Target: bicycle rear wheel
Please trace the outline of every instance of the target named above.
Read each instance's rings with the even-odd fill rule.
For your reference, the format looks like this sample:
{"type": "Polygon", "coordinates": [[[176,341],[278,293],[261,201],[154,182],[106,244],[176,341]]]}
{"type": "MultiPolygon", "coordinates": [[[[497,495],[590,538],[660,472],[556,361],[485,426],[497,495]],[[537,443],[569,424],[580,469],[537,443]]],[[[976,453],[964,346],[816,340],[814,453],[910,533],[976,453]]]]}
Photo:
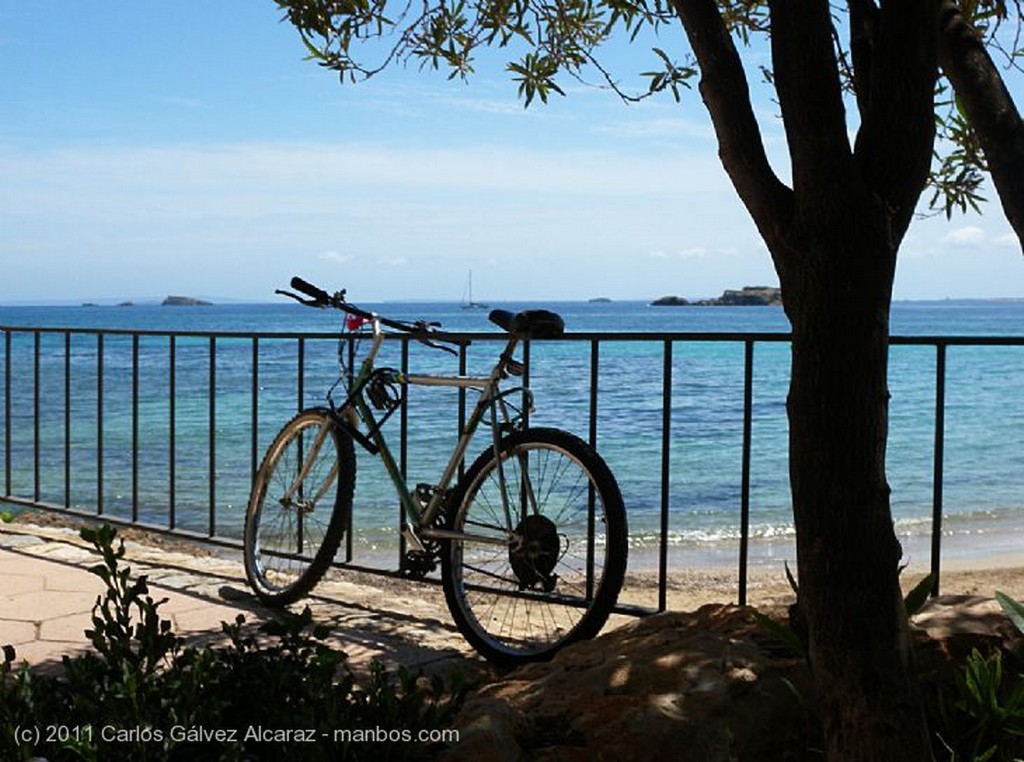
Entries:
{"type": "Polygon", "coordinates": [[[613,475],[597,452],[579,438],[561,430],[538,428],[513,433],[502,441],[497,459],[492,449],[484,452],[466,472],[450,502],[449,528],[474,538],[447,540],[442,555],[442,576],[447,602],[457,627],[472,645],[491,662],[504,666],[545,659],[567,644],[596,635],[607,620],[621,587],[627,560],[626,519],[622,497],[613,475]],[[506,518],[504,493],[511,515],[506,518]]]}
{"type": "Polygon", "coordinates": [[[248,506],[244,538],[244,559],[247,578],[258,597],[269,605],[282,606],[293,602],[308,593],[321,578],[333,559],[345,530],[351,510],[355,478],[355,455],[351,436],[337,426],[327,409],[315,408],[300,412],[283,427],[269,447],[255,478],[248,506]]]}

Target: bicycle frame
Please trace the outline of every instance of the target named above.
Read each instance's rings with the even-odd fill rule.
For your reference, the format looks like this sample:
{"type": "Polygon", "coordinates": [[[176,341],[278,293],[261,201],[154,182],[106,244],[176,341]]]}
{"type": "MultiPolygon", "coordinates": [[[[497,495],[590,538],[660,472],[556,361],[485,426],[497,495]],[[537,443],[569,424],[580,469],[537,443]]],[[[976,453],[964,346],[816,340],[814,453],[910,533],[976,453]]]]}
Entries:
{"type": "MultiPolygon", "coordinates": [[[[480,396],[466,422],[453,452],[425,507],[409,487],[386,442],[382,429],[383,419],[378,422],[364,392],[375,370],[376,357],[387,335],[382,329],[379,318],[375,316],[371,321],[372,344],[351,383],[349,395],[340,407],[331,406],[335,422],[371,453],[379,455],[395,488],[408,522],[402,532],[406,539],[416,550],[424,551],[420,538],[432,540],[459,539],[502,545],[506,540],[451,531],[433,525],[442,508],[446,493],[455,480],[468,449],[487,413],[491,412],[492,446],[497,458],[502,432],[515,424],[504,397],[521,390],[527,395],[526,406],[533,404],[529,391],[525,386],[502,391],[499,384],[509,373],[513,353],[520,339],[512,334],[489,376],[401,374],[396,380],[407,385],[479,390],[480,396]],[[366,434],[360,431],[353,418],[365,424],[366,434]]],[[[503,470],[499,467],[500,486],[507,525],[511,533],[512,521],[503,470]]]]}

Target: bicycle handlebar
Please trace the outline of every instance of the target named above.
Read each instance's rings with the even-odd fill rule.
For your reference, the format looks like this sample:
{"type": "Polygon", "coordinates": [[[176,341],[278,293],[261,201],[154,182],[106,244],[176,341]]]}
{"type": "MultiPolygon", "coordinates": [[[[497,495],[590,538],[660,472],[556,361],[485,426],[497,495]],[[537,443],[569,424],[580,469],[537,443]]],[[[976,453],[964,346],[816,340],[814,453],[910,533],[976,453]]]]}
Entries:
{"type": "MultiPolygon", "coordinates": [[[[319,304],[325,306],[331,303],[331,297],[323,290],[311,284],[300,277],[296,276],[291,279],[290,284],[292,288],[310,297],[319,304]]],[[[343,295],[345,292],[339,292],[343,295]]]]}
{"type": "Polygon", "coordinates": [[[289,296],[308,306],[334,308],[368,321],[377,321],[381,324],[396,330],[415,335],[422,341],[426,341],[426,335],[430,334],[430,338],[435,339],[440,338],[432,334],[431,328],[439,327],[440,323],[429,323],[425,321],[409,324],[383,317],[361,309],[350,304],[345,300],[346,290],[341,290],[333,295],[295,275],[289,283],[293,289],[309,297],[309,300],[304,300],[292,293],[278,289],[277,293],[289,296]]]}

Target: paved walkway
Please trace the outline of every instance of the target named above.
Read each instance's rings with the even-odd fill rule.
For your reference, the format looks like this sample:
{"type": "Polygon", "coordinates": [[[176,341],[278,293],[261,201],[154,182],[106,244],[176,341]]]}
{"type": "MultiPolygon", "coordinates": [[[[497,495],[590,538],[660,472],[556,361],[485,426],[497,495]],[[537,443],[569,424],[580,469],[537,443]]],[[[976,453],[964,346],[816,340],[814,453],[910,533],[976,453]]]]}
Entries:
{"type": "MultiPolygon", "coordinates": [[[[91,626],[91,609],[104,588],[102,581],[87,570],[98,563],[100,557],[78,535],[77,529],[16,523],[0,525],[0,645],[14,645],[19,663],[23,661],[42,669],[53,669],[65,654],[72,654],[90,647],[83,630],[91,626]]],[[[331,571],[307,601],[316,620],[333,626],[332,644],[349,655],[350,664],[358,673],[374,659],[433,671],[457,664],[471,670],[484,667],[451,624],[439,587],[370,575],[331,571]]],[[[249,594],[240,559],[212,553],[204,546],[154,537],[141,541],[126,541],[125,563],[135,575],[147,574],[152,598],[168,600],[158,610],[189,643],[222,641],[221,623],[242,614],[248,623],[259,623],[274,614],[249,594]]]]}

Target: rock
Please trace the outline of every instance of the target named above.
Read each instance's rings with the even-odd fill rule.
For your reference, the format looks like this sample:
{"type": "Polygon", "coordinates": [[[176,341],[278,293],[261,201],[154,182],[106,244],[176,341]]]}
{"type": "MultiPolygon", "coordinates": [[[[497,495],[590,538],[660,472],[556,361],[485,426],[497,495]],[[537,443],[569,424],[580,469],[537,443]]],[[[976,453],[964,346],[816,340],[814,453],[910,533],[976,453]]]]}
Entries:
{"type": "MultiPolygon", "coordinates": [[[[711,604],[692,612],[670,612],[635,621],[592,640],[566,647],[549,662],[520,667],[471,696],[454,722],[461,739],[441,759],[458,761],[488,758],[512,761],[634,760],[638,762],[673,759],[729,762],[801,759],[807,750],[822,748],[814,712],[814,687],[805,661],[775,641],[757,621],[751,608],[711,604]]],[[[973,646],[987,654],[994,648],[1021,655],[1024,640],[991,599],[961,596],[945,596],[930,600],[912,620],[917,669],[932,684],[952,691],[965,656],[973,646]]],[[[784,607],[764,611],[778,620],[786,618],[784,607]]]]}
{"type": "Polygon", "coordinates": [[[209,306],[213,303],[210,302],[190,297],[178,296],[167,296],[162,303],[162,306],[209,306]]]}
{"type": "Polygon", "coordinates": [[[781,288],[762,286],[746,286],[739,290],[725,290],[720,297],[692,302],[678,296],[664,296],[651,302],[651,306],[686,306],[692,304],[699,306],[782,306],[781,288]]]}
{"type": "Polygon", "coordinates": [[[685,306],[689,305],[688,300],[678,296],[664,296],[655,300],[650,303],[651,306],[685,306]]]}
{"type": "Polygon", "coordinates": [[[639,620],[592,641],[578,644],[559,653],[552,661],[519,668],[470,699],[456,720],[461,742],[444,758],[450,760],[479,759],[482,751],[499,747],[505,760],[655,760],[681,758],[723,762],[736,759],[767,760],[781,758],[786,749],[806,747],[802,705],[790,686],[810,684],[802,659],[761,646],[768,641],[749,608],[711,605],[692,613],[666,613],[639,620]]]}
{"type": "Polygon", "coordinates": [[[725,290],[721,296],[715,299],[703,300],[697,303],[703,306],[782,306],[781,288],[762,286],[747,286],[739,290],[725,290]]]}

